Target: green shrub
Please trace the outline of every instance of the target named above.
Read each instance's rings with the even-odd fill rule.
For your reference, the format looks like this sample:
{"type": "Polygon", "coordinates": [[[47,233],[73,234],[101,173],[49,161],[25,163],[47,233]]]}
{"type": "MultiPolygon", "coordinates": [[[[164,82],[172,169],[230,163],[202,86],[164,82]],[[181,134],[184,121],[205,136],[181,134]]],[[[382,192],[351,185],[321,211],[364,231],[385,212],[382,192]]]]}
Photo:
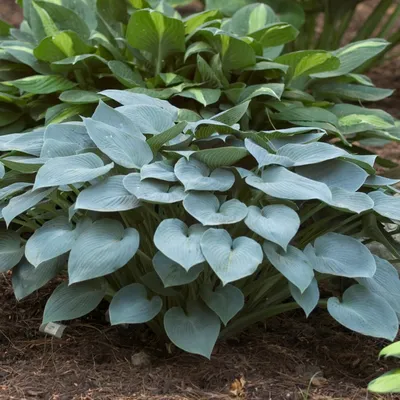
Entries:
{"type": "MultiPolygon", "coordinates": [[[[400,393],[400,369],[396,369],[386,373],[370,382],[368,386],[368,390],[375,393],[400,393]]],[[[400,358],[400,342],[396,342],[388,346],[387,346],[380,352],[379,357],[393,357],[400,358]]]]}
{"type": "Polygon", "coordinates": [[[400,199],[393,196],[396,181],[374,175],[374,156],[354,155],[335,145],[321,142],[327,131],[317,127],[301,127],[259,132],[246,130],[249,100],[204,120],[187,121],[188,113],[165,101],[127,91],[107,90],[100,94],[123,105],[114,109],[101,102],[92,117],[79,122],[55,124],[26,133],[5,135],[0,138],[2,176],[1,186],[2,216],[9,229],[0,235],[0,273],[12,269],[12,281],[17,299],[22,299],[59,274],[67,274],[67,278],[51,295],[44,310],[44,322],[74,319],[89,313],[104,299],[110,303],[109,312],[111,324],[147,323],[154,332],[184,350],[209,357],[217,338],[235,335],[250,325],[281,313],[301,307],[307,316],[318,306],[323,307],[342,325],[362,334],[394,340],[398,330],[400,281],[397,271],[388,261],[373,256],[363,242],[378,241],[384,244],[396,259],[400,258],[398,246],[391,237],[399,231],[386,228],[388,222],[400,220],[400,199]],[[331,282],[339,276],[343,283],[331,293],[331,282]]]}
{"type": "Polygon", "coordinates": [[[390,44],[382,39],[370,39],[353,43],[333,52],[322,50],[304,50],[287,53],[287,47],[297,38],[303,22],[293,14],[299,7],[288,10],[280,2],[269,1],[283,19],[282,23],[270,5],[255,3],[236,10],[231,18],[224,18],[219,10],[210,10],[190,16],[182,20],[178,13],[166,3],[152,2],[157,11],[144,8],[150,6],[145,0],[117,1],[105,0],[81,2],[66,0],[58,1],[27,1],[23,2],[25,19],[20,30],[3,28],[3,35],[9,35],[0,44],[0,57],[3,61],[0,76],[1,133],[13,133],[37,126],[79,119],[80,115],[91,116],[99,99],[108,100],[97,93],[102,90],[127,88],[132,92],[145,94],[172,102],[176,106],[194,111],[191,119],[205,118],[249,100],[250,105],[241,123],[246,129],[261,130],[282,129],[297,126],[318,127],[339,138],[344,145],[365,139],[398,140],[398,127],[391,116],[380,110],[366,110],[361,103],[383,99],[391,94],[392,90],[375,88],[369,78],[354,72],[386,50],[390,44]]]}

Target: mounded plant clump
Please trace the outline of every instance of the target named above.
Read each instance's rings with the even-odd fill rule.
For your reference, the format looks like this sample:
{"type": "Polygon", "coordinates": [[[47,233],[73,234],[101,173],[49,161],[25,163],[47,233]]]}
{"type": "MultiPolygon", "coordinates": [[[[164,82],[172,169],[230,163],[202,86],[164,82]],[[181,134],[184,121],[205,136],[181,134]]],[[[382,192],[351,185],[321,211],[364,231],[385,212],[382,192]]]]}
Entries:
{"type": "Polygon", "coordinates": [[[23,299],[60,273],[65,279],[48,300],[44,313],[44,322],[70,320],[88,314],[104,299],[109,302],[109,317],[112,325],[147,323],[154,332],[185,351],[209,357],[217,339],[237,334],[253,323],[299,307],[308,315],[317,307],[326,308],[333,318],[346,327],[362,334],[394,340],[398,330],[400,281],[397,271],[389,262],[373,255],[363,243],[380,240],[398,260],[398,247],[391,236],[398,231],[395,221],[400,220],[400,199],[393,196],[396,181],[377,176],[374,169],[375,156],[355,155],[335,145],[323,142],[328,133],[322,128],[308,127],[253,131],[246,128],[250,100],[205,119],[187,120],[187,113],[165,101],[128,91],[106,90],[100,95],[122,104],[115,109],[100,101],[93,116],[80,122],[53,124],[26,133],[5,135],[0,138],[2,174],[0,195],[3,220],[8,227],[0,236],[0,272],[12,269],[12,281],[17,299],[23,299]],[[333,281],[339,277],[343,284],[331,290],[333,281]]]}

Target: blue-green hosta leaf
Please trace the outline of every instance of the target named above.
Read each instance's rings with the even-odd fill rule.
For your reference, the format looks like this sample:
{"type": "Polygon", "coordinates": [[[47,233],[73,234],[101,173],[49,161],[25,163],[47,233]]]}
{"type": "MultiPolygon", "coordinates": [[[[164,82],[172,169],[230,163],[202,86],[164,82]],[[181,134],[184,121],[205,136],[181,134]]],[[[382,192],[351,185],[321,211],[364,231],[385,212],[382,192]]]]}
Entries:
{"type": "Polygon", "coordinates": [[[35,191],[30,190],[18,196],[12,198],[7,205],[2,211],[2,216],[8,226],[15,217],[27,210],[33,207],[49,195],[55,188],[51,188],[49,189],[45,189],[33,190],[35,191]]]}
{"type": "Polygon", "coordinates": [[[86,128],[82,122],[72,122],[68,123],[53,124],[48,125],[44,133],[44,141],[51,139],[57,141],[78,145],[80,149],[85,149],[95,147],[95,145],[88,134],[86,128]]]}
{"type": "Polygon", "coordinates": [[[255,143],[250,139],[246,138],[244,142],[246,148],[249,152],[256,160],[260,169],[265,166],[274,165],[272,164],[288,167],[293,167],[293,161],[285,156],[280,156],[276,154],[269,153],[267,150],[255,143]]]}
{"type": "Polygon", "coordinates": [[[119,106],[116,110],[128,118],[134,123],[141,133],[157,135],[173,127],[175,119],[169,110],[162,109],[157,105],[149,105],[146,104],[142,105],[119,106]]]}
{"type": "Polygon", "coordinates": [[[302,294],[310,284],[314,276],[314,273],[310,263],[306,255],[299,249],[293,246],[288,245],[286,252],[277,245],[266,241],[263,245],[263,249],[268,259],[275,268],[300,290],[302,294]]]}
{"type": "Polygon", "coordinates": [[[130,119],[120,112],[119,112],[102,101],[101,100],[93,115],[92,119],[112,126],[117,129],[124,132],[130,136],[132,136],[142,140],[146,140],[145,136],[141,132],[137,125],[130,119]]]}
{"type": "Polygon", "coordinates": [[[249,34],[259,30],[263,28],[267,25],[278,22],[279,20],[272,8],[265,4],[256,3],[242,7],[233,15],[231,20],[230,27],[233,32],[240,36],[248,36],[249,34]]]}
{"type": "Polygon", "coordinates": [[[202,236],[207,229],[199,224],[192,225],[188,228],[185,223],[178,219],[166,219],[159,224],[154,236],[154,243],[159,250],[166,256],[180,265],[187,271],[195,265],[201,263],[205,260],[200,247],[200,241],[202,236]]]}
{"type": "Polygon", "coordinates": [[[284,146],[288,144],[306,144],[314,142],[316,142],[323,137],[326,133],[321,130],[321,131],[313,133],[305,133],[301,135],[296,135],[288,136],[285,138],[280,138],[272,139],[270,140],[270,144],[277,150],[284,146]]]}
{"type": "Polygon", "coordinates": [[[137,208],[140,206],[139,200],[124,187],[123,183],[124,175],[115,175],[107,178],[103,181],[83,190],[78,196],[76,200],[75,209],[80,209],[104,212],[116,212],[125,211],[137,208]]]}
{"type": "Polygon", "coordinates": [[[400,180],[398,179],[392,179],[377,175],[371,175],[369,176],[368,176],[364,183],[364,186],[372,187],[379,186],[387,186],[394,185],[400,182],[400,180]]]}
{"type": "Polygon", "coordinates": [[[307,317],[308,317],[313,310],[314,310],[318,303],[320,296],[317,279],[313,278],[310,284],[303,293],[294,285],[289,281],[289,289],[291,294],[293,298],[300,306],[304,311],[307,317]]]}
{"type": "Polygon", "coordinates": [[[84,120],[90,137],[101,151],[107,155],[116,163],[126,168],[135,168],[139,169],[144,165],[150,163],[153,158],[153,153],[150,147],[145,141],[133,134],[114,127],[103,122],[98,121],[88,118],[84,120]]]}
{"type": "Polygon", "coordinates": [[[186,211],[204,225],[209,226],[228,224],[234,224],[243,220],[247,216],[248,210],[245,204],[236,199],[232,199],[221,204],[221,203],[217,196],[211,193],[198,193],[192,192],[185,197],[183,204],[186,211]]]}
{"type": "Polygon", "coordinates": [[[277,244],[286,250],[288,244],[298,231],[300,224],[300,219],[296,212],[289,207],[279,204],[265,206],[262,210],[255,206],[248,206],[248,214],[244,222],[247,226],[250,229],[265,239],[277,244]]]}
{"type": "Polygon", "coordinates": [[[313,269],[321,273],[351,278],[358,278],[362,277],[369,278],[373,277],[376,271],[376,264],[373,256],[365,245],[356,239],[345,235],[331,232],[317,238],[314,243],[314,247],[310,244],[305,248],[304,252],[308,257],[313,269]]]}
{"type": "Polygon", "coordinates": [[[269,96],[280,100],[284,89],[284,84],[272,83],[270,84],[265,84],[251,85],[246,87],[242,92],[239,97],[238,102],[239,103],[246,101],[259,96],[269,96]]]}
{"type": "Polygon", "coordinates": [[[221,95],[221,89],[193,88],[185,90],[176,95],[178,96],[193,99],[200,103],[205,107],[218,101],[221,95]]]}
{"type": "MultiPolygon", "coordinates": [[[[400,369],[395,369],[385,373],[372,381],[368,385],[368,391],[376,393],[400,393],[400,369]]],[[[393,344],[399,344],[397,342],[393,344]]]]}
{"type": "Polygon", "coordinates": [[[146,289],[142,284],[134,283],[122,288],[112,299],[109,310],[110,319],[111,325],[126,324],[138,324],[147,322],[151,320],[161,311],[162,305],[162,299],[158,296],[154,296],[149,301],[146,289]]]}
{"type": "Polygon", "coordinates": [[[13,290],[18,301],[26,297],[43,286],[61,272],[64,266],[66,266],[66,257],[58,257],[43,263],[36,267],[31,264],[24,258],[13,270],[12,281],[13,290]]]}
{"type": "Polygon", "coordinates": [[[374,204],[373,209],[379,214],[385,217],[395,220],[400,220],[400,198],[384,194],[383,192],[379,191],[375,191],[368,194],[369,197],[373,200],[374,204]]]}
{"type": "Polygon", "coordinates": [[[165,110],[169,112],[174,120],[178,117],[178,108],[169,103],[168,101],[162,100],[138,93],[134,93],[127,90],[104,90],[98,94],[100,94],[112,99],[118,102],[124,106],[139,105],[151,105],[156,106],[165,110]]]}
{"type": "Polygon", "coordinates": [[[165,256],[162,252],[157,252],[153,259],[153,265],[155,270],[162,281],[165,288],[175,286],[185,285],[195,281],[203,270],[204,265],[200,264],[193,266],[189,271],[185,270],[182,266],[165,256]]]}
{"type": "Polygon", "coordinates": [[[70,285],[66,282],[64,282],[55,289],[47,302],[44,310],[43,323],[74,319],[85,315],[94,310],[99,304],[104,297],[106,293],[108,285],[106,280],[102,278],[70,285]]]}
{"type": "Polygon", "coordinates": [[[383,298],[377,295],[360,285],[353,285],[344,292],[341,303],[339,299],[333,297],[328,300],[328,311],[334,319],[347,328],[362,334],[374,337],[383,338],[393,341],[396,336],[399,328],[398,319],[395,312],[383,298]]]}
{"type": "Polygon", "coordinates": [[[213,291],[211,285],[202,285],[200,292],[200,296],[210,309],[216,313],[224,324],[225,325],[244,307],[244,296],[240,289],[232,285],[228,284],[224,286],[219,286],[213,291]]]}
{"type": "Polygon", "coordinates": [[[176,176],[182,183],[185,187],[186,191],[192,190],[197,191],[219,191],[223,192],[229,190],[233,185],[235,181],[234,175],[230,170],[219,168],[212,171],[206,165],[199,161],[194,159],[190,160],[186,160],[185,158],[181,158],[176,164],[174,170],[176,176]]]}
{"type": "Polygon", "coordinates": [[[72,184],[89,181],[106,174],[114,167],[113,163],[105,165],[101,159],[96,155],[92,153],[85,153],[76,155],[64,157],[60,157],[48,160],[39,170],[36,176],[34,190],[41,188],[72,184]]]}
{"type": "Polygon", "coordinates": [[[135,48],[149,53],[153,56],[154,62],[157,66],[157,72],[160,72],[163,60],[168,56],[174,53],[184,52],[185,48],[185,31],[183,22],[177,19],[168,17],[158,12],[150,10],[140,10],[133,13],[127,27],[126,37],[129,44],[135,48]]]}
{"type": "Polygon", "coordinates": [[[64,254],[70,251],[75,242],[79,237],[82,232],[90,226],[91,222],[90,220],[83,220],[74,228],[73,224],[69,221],[67,217],[61,216],[46,222],[43,226],[36,230],[26,243],[25,254],[27,261],[31,263],[34,267],[38,267],[41,264],[64,254]]]}
{"type": "Polygon", "coordinates": [[[117,220],[105,219],[101,219],[94,222],[90,227],[83,231],[71,249],[68,265],[69,279],[70,284],[88,280],[110,274],[122,267],[135,255],[139,245],[139,235],[135,228],[128,228],[124,229],[123,225],[117,220]]]}
{"type": "Polygon", "coordinates": [[[156,179],[146,179],[141,182],[140,173],[131,173],[124,178],[123,183],[126,189],[140,200],[152,203],[168,204],[180,202],[186,197],[183,186],[179,185],[172,185],[168,182],[155,180],[156,179]]]}
{"type": "Polygon", "coordinates": [[[315,78],[329,78],[344,75],[354,70],[383,51],[389,44],[385,39],[369,39],[360,41],[353,42],[331,53],[340,60],[340,66],[335,70],[328,72],[321,72],[317,73],[313,72],[315,78]]]}
{"type": "Polygon", "coordinates": [[[24,92],[35,94],[48,94],[58,92],[60,92],[74,88],[77,84],[68,80],[60,75],[35,75],[31,76],[12,81],[6,82],[15,87],[16,87],[24,92]]]}
{"type": "Polygon", "coordinates": [[[304,166],[296,168],[296,173],[300,174],[300,175],[313,180],[324,183],[331,188],[334,187],[349,191],[356,191],[363,185],[368,175],[368,173],[357,165],[351,162],[336,159],[319,163],[317,167],[314,165],[304,166]]]}
{"type": "Polygon", "coordinates": [[[360,155],[348,153],[348,154],[342,157],[343,160],[351,162],[359,166],[364,169],[370,174],[375,174],[376,172],[374,168],[375,162],[377,155],[360,155]]]}
{"type": "Polygon", "coordinates": [[[360,284],[368,289],[368,290],[385,299],[396,312],[396,313],[400,313],[400,285],[399,274],[395,267],[387,261],[374,255],[377,268],[376,272],[372,278],[358,278],[357,280],[360,284]]]}
{"type": "Polygon", "coordinates": [[[22,245],[20,236],[16,232],[10,231],[2,231],[0,234],[0,272],[5,272],[11,269],[19,263],[24,254],[24,247],[20,246],[22,245]]]}
{"type": "Polygon", "coordinates": [[[72,155],[76,155],[81,149],[77,143],[64,142],[52,139],[46,139],[44,141],[40,156],[41,160],[46,160],[51,158],[71,156],[72,155]]]}
{"type": "Polygon", "coordinates": [[[165,161],[159,161],[143,166],[140,172],[140,180],[151,178],[169,182],[177,182],[178,180],[174,172],[174,166],[170,164],[165,161]]]}
{"type": "Polygon", "coordinates": [[[22,182],[16,182],[4,187],[0,189],[0,201],[1,201],[16,193],[21,191],[24,189],[33,185],[32,183],[22,182]]]}
{"type": "Polygon", "coordinates": [[[11,140],[3,144],[2,149],[4,150],[17,151],[29,154],[35,156],[39,156],[43,145],[44,129],[38,129],[36,130],[16,135],[6,135],[11,137],[11,140]]]}
{"type": "Polygon", "coordinates": [[[222,229],[209,229],[201,239],[201,248],[205,258],[209,265],[220,279],[223,285],[240,279],[253,274],[262,262],[263,258],[263,254],[261,246],[254,240],[243,236],[233,240],[227,231],[222,229]]]}
{"type": "Polygon", "coordinates": [[[366,194],[361,192],[353,192],[337,187],[331,188],[332,197],[332,201],[328,204],[336,208],[354,212],[359,214],[365,211],[373,208],[374,204],[373,200],[366,194]]]}
{"type": "Polygon", "coordinates": [[[201,355],[209,359],[220,332],[220,321],[217,315],[203,304],[199,302],[189,301],[185,310],[180,307],[174,307],[169,309],[164,316],[164,326],[169,339],[178,347],[187,352],[201,355]]]}
{"type": "Polygon", "coordinates": [[[278,56],[274,61],[278,63],[288,65],[290,69],[286,75],[288,79],[295,79],[304,75],[308,76],[312,74],[321,73],[328,71],[337,70],[340,64],[339,59],[329,52],[320,50],[302,50],[278,56]]]}
{"type": "Polygon", "coordinates": [[[246,183],[250,186],[254,187],[273,197],[291,200],[300,200],[319,199],[325,202],[331,201],[332,197],[331,192],[326,184],[314,181],[292,172],[281,166],[273,166],[265,169],[262,173],[262,177],[254,176],[249,175],[246,179],[246,183]]]}

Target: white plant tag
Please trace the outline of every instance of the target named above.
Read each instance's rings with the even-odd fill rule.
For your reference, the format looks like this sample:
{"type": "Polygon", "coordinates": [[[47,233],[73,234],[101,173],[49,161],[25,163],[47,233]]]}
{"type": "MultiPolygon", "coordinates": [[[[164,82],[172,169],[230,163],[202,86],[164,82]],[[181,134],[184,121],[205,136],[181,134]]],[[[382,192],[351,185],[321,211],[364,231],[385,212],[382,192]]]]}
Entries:
{"type": "Polygon", "coordinates": [[[61,338],[66,327],[65,325],[50,322],[46,324],[42,324],[39,329],[40,332],[51,335],[52,336],[57,338],[61,338]]]}

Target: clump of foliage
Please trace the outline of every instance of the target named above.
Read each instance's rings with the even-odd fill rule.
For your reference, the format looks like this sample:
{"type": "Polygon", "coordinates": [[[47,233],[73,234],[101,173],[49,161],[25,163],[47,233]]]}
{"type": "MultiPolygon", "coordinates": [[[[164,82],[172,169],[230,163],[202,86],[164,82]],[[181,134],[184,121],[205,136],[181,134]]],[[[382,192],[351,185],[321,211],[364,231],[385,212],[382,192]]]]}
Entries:
{"type": "MultiPolygon", "coordinates": [[[[393,92],[388,89],[375,88],[369,78],[355,71],[389,48],[389,43],[382,39],[361,40],[334,51],[313,49],[287,52],[302,28],[302,21],[296,13],[299,7],[288,8],[280,2],[254,3],[241,8],[235,7],[228,19],[217,9],[212,9],[183,18],[165,2],[140,0],[118,1],[105,0],[78,2],[71,0],[56,2],[49,0],[32,1],[26,0],[24,4],[24,21],[19,29],[2,28],[0,84],[0,133],[12,133],[36,126],[80,119],[79,115],[90,116],[99,100],[108,100],[98,92],[102,90],[127,88],[131,91],[170,101],[175,105],[193,111],[191,119],[205,118],[247,101],[251,101],[241,125],[247,129],[260,130],[282,129],[298,126],[318,127],[339,138],[343,146],[355,141],[374,138],[398,141],[398,127],[391,116],[380,110],[365,109],[361,103],[381,100],[393,92]]],[[[218,5],[209,1],[210,8],[218,5]]]]}
{"type": "Polygon", "coordinates": [[[5,135],[0,138],[2,177],[1,184],[2,217],[9,229],[0,233],[0,273],[12,269],[12,281],[16,297],[23,299],[60,273],[66,280],[54,290],[45,307],[44,322],[70,320],[91,312],[104,299],[109,302],[109,316],[112,325],[145,323],[162,338],[189,352],[209,357],[217,339],[237,334],[252,324],[278,314],[301,307],[307,316],[318,306],[327,309],[333,318],[346,327],[362,334],[394,340],[398,330],[400,280],[396,269],[387,261],[372,255],[364,243],[377,240],[386,246],[396,260],[400,258],[399,247],[391,237],[399,231],[387,223],[400,220],[400,198],[393,196],[396,181],[375,175],[374,156],[352,154],[335,145],[321,142],[328,132],[318,126],[256,131],[247,129],[248,100],[206,119],[188,120],[187,113],[165,101],[128,91],[106,90],[100,95],[123,104],[115,109],[100,101],[93,116],[80,122],[54,124],[25,133],[5,135]],[[342,280],[339,288],[331,286],[335,279],[342,280]]]}
{"type": "MultiPolygon", "coordinates": [[[[368,386],[368,390],[375,393],[400,393],[400,369],[396,369],[386,373],[370,382],[368,386]]],[[[396,342],[388,346],[387,346],[380,352],[379,357],[393,357],[400,358],[400,342],[396,342]]]]}

